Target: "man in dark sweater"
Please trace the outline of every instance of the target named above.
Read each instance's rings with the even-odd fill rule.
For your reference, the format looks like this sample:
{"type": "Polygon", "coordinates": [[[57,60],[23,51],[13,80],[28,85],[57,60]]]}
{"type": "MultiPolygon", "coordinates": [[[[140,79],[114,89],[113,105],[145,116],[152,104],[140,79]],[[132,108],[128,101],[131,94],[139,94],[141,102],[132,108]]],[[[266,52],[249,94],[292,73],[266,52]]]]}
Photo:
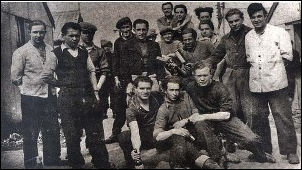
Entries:
{"type": "Polygon", "coordinates": [[[270,162],[274,163],[275,159],[270,155],[265,153],[262,147],[260,138],[256,134],[252,132],[250,128],[234,115],[232,109],[232,100],[226,87],[222,83],[218,82],[212,80],[212,75],[211,66],[207,64],[203,63],[197,63],[193,68],[193,76],[195,81],[188,84],[187,89],[188,94],[190,95],[195,105],[199,111],[200,115],[190,118],[191,122],[201,121],[205,121],[210,126],[214,128],[218,132],[222,133],[226,136],[228,140],[236,142],[243,147],[248,150],[252,152],[256,161],[261,162],[270,162]]]}
{"type": "Polygon", "coordinates": [[[101,140],[101,136],[102,132],[100,126],[102,125],[99,121],[100,114],[95,114],[95,110],[99,105],[100,99],[98,93],[100,87],[97,86],[97,82],[95,74],[95,68],[87,50],[79,47],[78,44],[80,39],[81,29],[80,24],[69,22],[64,24],[61,31],[64,39],[64,43],[53,51],[56,57],[46,61],[49,67],[45,67],[42,76],[43,80],[48,83],[60,88],[58,99],[58,108],[61,116],[63,129],[66,140],[68,160],[69,165],[73,168],[80,168],[86,163],[81,153],[80,142],[82,128],[84,127],[86,134],[86,145],[92,157],[92,162],[96,168],[109,168],[108,157],[103,155],[108,155],[105,145],[101,140]],[[53,78],[53,77],[54,71],[59,79],[57,80],[53,78]]]}
{"type": "Polygon", "coordinates": [[[115,87],[114,94],[115,98],[114,103],[119,103],[114,106],[114,110],[116,114],[115,119],[113,123],[112,134],[109,138],[105,140],[106,144],[117,142],[117,136],[121,133],[121,129],[124,125],[126,120],[126,110],[127,106],[126,97],[127,99],[126,89],[128,85],[131,81],[131,73],[128,71],[132,68],[137,66],[129,66],[131,62],[126,54],[125,47],[126,42],[134,38],[132,31],[132,21],[128,17],[124,17],[117,22],[116,27],[119,31],[121,36],[114,42],[114,50],[112,66],[112,76],[114,77],[115,87]]]}

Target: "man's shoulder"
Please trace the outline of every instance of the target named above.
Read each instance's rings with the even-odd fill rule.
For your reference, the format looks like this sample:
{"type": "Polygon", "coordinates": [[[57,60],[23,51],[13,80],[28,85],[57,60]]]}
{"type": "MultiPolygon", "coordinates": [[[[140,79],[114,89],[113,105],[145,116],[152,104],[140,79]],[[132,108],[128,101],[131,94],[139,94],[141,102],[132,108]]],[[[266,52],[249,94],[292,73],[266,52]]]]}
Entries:
{"type": "Polygon", "coordinates": [[[15,52],[21,53],[24,52],[29,49],[31,45],[30,42],[28,42],[26,43],[15,50],[15,52]]]}
{"type": "Polygon", "coordinates": [[[186,92],[190,93],[190,92],[195,90],[196,87],[195,82],[196,81],[191,81],[193,82],[189,82],[186,87],[186,92]]]}

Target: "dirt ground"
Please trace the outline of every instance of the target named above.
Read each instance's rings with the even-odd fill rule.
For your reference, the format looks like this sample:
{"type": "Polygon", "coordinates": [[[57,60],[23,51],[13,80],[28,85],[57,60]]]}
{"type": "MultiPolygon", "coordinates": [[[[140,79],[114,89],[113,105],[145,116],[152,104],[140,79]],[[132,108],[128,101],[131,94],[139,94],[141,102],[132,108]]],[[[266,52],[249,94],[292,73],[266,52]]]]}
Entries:
{"type": "MultiPolygon", "coordinates": [[[[279,151],[277,139],[277,134],[274,122],[270,115],[270,122],[272,131],[273,151],[273,156],[277,159],[277,163],[264,163],[250,162],[248,157],[251,153],[247,151],[238,149],[235,154],[241,159],[241,163],[237,164],[229,163],[228,166],[229,169],[301,169],[301,164],[292,165],[287,162],[286,157],[279,154],[279,151]]],[[[1,169],[24,169],[23,158],[23,153],[22,148],[21,150],[1,151],[1,169]]],[[[106,145],[109,153],[109,158],[112,163],[114,163],[116,168],[120,169],[125,167],[125,163],[122,151],[117,143],[116,143],[106,145]]],[[[154,157],[155,153],[155,149],[143,152],[142,159],[147,161],[146,168],[169,168],[168,162],[161,162],[158,164],[153,162],[148,158],[154,157]]],[[[86,162],[84,169],[92,169],[93,165],[90,163],[91,157],[85,147],[85,141],[84,137],[81,144],[82,148],[82,152],[86,162]]],[[[113,120],[112,115],[109,109],[109,118],[103,121],[105,131],[105,139],[111,135],[111,131],[113,120]]],[[[297,126],[297,130],[298,146],[297,152],[299,156],[301,162],[301,118],[300,122],[297,126]]],[[[44,169],[71,169],[67,166],[61,167],[55,167],[45,166],[44,169]]],[[[65,147],[61,151],[62,153],[60,158],[65,159],[66,155],[66,149],[65,147]]],[[[42,146],[39,146],[39,154],[42,158],[42,146]]],[[[125,125],[122,130],[126,130],[127,128],[125,125]]]]}

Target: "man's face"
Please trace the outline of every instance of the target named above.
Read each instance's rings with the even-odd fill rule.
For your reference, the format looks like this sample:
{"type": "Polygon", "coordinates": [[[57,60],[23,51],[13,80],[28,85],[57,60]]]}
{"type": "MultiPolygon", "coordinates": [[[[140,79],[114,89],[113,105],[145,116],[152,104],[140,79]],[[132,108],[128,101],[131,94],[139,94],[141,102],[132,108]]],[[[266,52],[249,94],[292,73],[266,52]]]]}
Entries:
{"type": "Polygon", "coordinates": [[[185,48],[190,49],[194,48],[196,40],[195,38],[194,40],[192,33],[186,33],[188,34],[184,34],[182,35],[183,39],[183,43],[185,48]]]}
{"type": "Polygon", "coordinates": [[[201,22],[202,21],[211,20],[211,17],[209,12],[201,12],[198,18],[201,22]]]}
{"type": "Polygon", "coordinates": [[[68,28],[66,32],[66,35],[63,35],[64,40],[67,45],[72,48],[76,48],[80,40],[80,30],[76,30],[72,28],[68,28]]]}
{"type": "Polygon", "coordinates": [[[169,4],[164,5],[162,6],[162,10],[165,16],[171,16],[172,14],[172,9],[173,9],[171,5],[169,4]]]}
{"type": "Polygon", "coordinates": [[[146,24],[142,23],[137,23],[135,29],[136,37],[141,40],[145,40],[147,35],[148,31],[146,24]]]}
{"type": "Polygon", "coordinates": [[[208,24],[201,24],[199,28],[201,32],[202,37],[204,37],[211,38],[213,34],[213,31],[208,24]]]}
{"type": "Polygon", "coordinates": [[[83,30],[81,33],[81,38],[84,43],[91,43],[93,40],[94,32],[86,30],[83,30]]]}
{"type": "Polygon", "coordinates": [[[179,97],[180,91],[180,85],[177,83],[175,83],[169,82],[167,85],[166,95],[168,99],[172,101],[176,101],[179,97]]]}
{"type": "Polygon", "coordinates": [[[35,25],[33,26],[32,27],[30,33],[31,39],[35,44],[39,44],[43,43],[45,36],[46,32],[46,28],[42,25],[35,25]]]}
{"type": "Polygon", "coordinates": [[[120,29],[121,35],[122,37],[127,38],[131,36],[132,32],[131,33],[132,28],[131,24],[127,23],[129,24],[126,24],[122,25],[120,29]]]}
{"type": "Polygon", "coordinates": [[[237,31],[241,28],[243,23],[243,19],[241,18],[239,14],[235,14],[230,16],[227,18],[227,20],[231,29],[232,30],[236,32],[237,31]]]}
{"type": "Polygon", "coordinates": [[[193,75],[195,80],[199,86],[203,87],[206,86],[210,85],[212,81],[212,75],[210,73],[210,69],[207,67],[206,67],[202,69],[197,69],[194,73],[193,75]]]}
{"type": "Polygon", "coordinates": [[[173,41],[173,33],[171,32],[167,32],[162,35],[163,39],[166,43],[169,43],[173,41]]]}
{"type": "Polygon", "coordinates": [[[176,8],[175,10],[175,14],[178,20],[179,21],[183,21],[184,20],[186,16],[185,9],[181,8],[176,8]]]}
{"type": "Polygon", "coordinates": [[[252,15],[250,18],[253,25],[256,29],[264,27],[266,24],[266,17],[263,12],[263,10],[259,11],[258,11],[253,14],[252,15]]]}
{"type": "Polygon", "coordinates": [[[138,86],[136,89],[136,94],[139,98],[143,100],[147,100],[149,98],[151,91],[151,83],[147,82],[140,82],[139,81],[138,86]]]}

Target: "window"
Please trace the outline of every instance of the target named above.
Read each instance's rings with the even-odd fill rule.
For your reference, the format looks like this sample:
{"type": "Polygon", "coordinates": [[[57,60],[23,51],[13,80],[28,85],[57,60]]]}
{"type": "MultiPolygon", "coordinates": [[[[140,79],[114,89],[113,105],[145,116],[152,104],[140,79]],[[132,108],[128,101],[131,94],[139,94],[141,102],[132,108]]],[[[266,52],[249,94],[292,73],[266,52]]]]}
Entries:
{"type": "Polygon", "coordinates": [[[29,41],[30,37],[28,29],[29,23],[30,25],[30,20],[25,19],[21,17],[16,16],[15,18],[17,23],[18,34],[17,41],[17,47],[19,47],[23,45],[28,41],[29,41]]]}

